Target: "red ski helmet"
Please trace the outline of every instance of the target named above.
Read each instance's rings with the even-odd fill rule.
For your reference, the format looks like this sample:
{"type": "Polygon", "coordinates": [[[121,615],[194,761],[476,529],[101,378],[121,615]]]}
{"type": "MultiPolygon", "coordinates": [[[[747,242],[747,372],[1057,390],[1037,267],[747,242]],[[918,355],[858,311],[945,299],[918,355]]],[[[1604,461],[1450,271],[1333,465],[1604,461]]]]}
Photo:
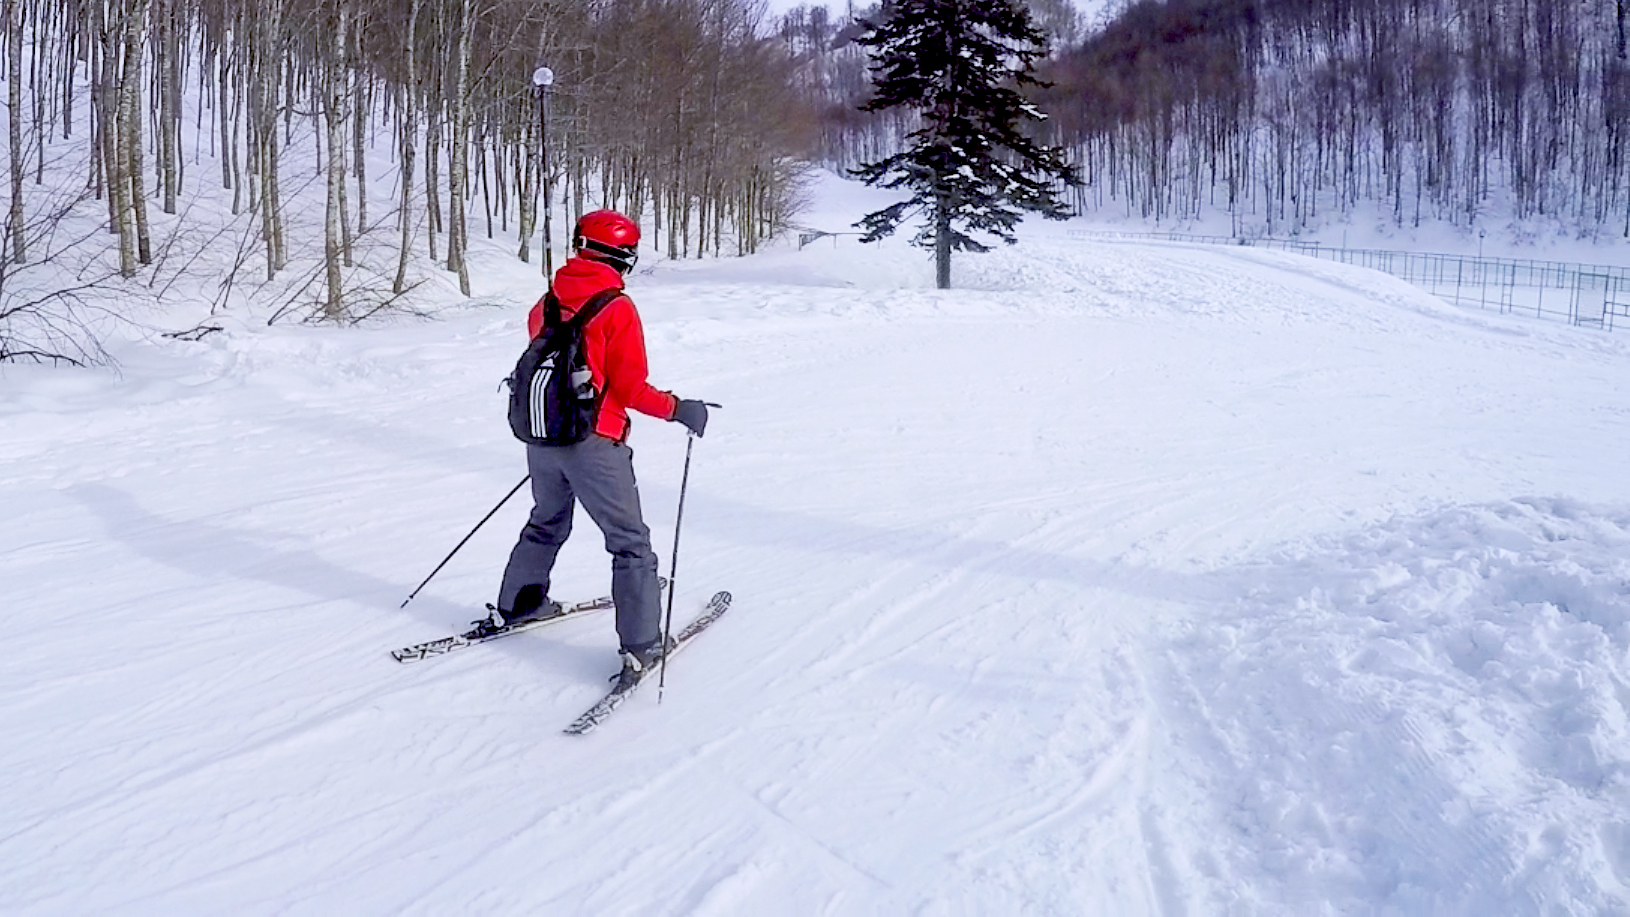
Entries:
{"type": "Polygon", "coordinates": [[[625,274],[632,269],[637,260],[637,249],[640,238],[640,231],[637,223],[620,213],[610,210],[598,210],[583,215],[577,222],[573,236],[573,247],[591,259],[609,263],[625,274]]]}

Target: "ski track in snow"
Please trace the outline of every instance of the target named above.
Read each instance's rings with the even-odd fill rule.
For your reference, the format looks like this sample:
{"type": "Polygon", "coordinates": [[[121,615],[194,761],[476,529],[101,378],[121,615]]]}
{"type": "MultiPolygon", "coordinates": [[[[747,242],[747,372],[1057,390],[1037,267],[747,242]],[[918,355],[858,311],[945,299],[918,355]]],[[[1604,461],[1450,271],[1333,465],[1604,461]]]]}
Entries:
{"type": "MultiPolygon", "coordinates": [[[[657,384],[726,404],[695,449],[675,616],[680,624],[718,587],[735,592],[733,611],[673,667],[660,707],[649,687],[593,737],[559,736],[616,665],[609,613],[406,668],[385,651],[461,628],[489,600],[525,505],[508,505],[406,610],[396,604],[525,469],[494,387],[516,354],[535,279],[488,252],[481,301],[431,322],[344,332],[238,324],[199,343],[127,342],[121,375],[8,367],[0,375],[0,500],[9,509],[0,555],[11,649],[1,686],[0,911],[18,913],[1140,914],[1630,913],[1630,500],[1623,471],[1630,427],[1623,337],[1453,309],[1383,275],[1279,253],[1176,245],[1085,244],[1039,233],[1018,246],[957,262],[959,289],[934,291],[921,256],[902,247],[816,246],[733,262],[668,263],[635,278],[657,384]]],[[[666,566],[684,442],[669,426],[639,418],[633,443],[649,522],[666,566]]],[[[604,593],[606,562],[589,521],[560,558],[557,597],[604,593]]]]}

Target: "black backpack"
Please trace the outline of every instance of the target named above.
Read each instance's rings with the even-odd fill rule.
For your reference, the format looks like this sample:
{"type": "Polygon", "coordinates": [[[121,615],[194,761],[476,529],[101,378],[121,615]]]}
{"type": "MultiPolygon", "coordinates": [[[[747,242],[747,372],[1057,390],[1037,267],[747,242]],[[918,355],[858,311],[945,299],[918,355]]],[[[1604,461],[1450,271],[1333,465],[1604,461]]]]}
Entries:
{"type": "Polygon", "coordinates": [[[514,435],[524,442],[537,445],[568,445],[583,441],[591,431],[602,399],[592,384],[586,357],[583,329],[609,302],[624,294],[621,289],[613,288],[596,293],[567,321],[562,322],[561,303],[551,290],[545,297],[545,323],[538,337],[533,339],[521,357],[508,381],[510,388],[509,421],[514,435]]]}

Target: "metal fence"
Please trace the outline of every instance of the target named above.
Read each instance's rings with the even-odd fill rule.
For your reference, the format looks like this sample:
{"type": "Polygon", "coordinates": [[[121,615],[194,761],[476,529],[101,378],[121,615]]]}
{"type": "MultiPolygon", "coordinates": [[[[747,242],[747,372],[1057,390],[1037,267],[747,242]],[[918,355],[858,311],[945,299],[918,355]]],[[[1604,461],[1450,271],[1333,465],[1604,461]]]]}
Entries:
{"type": "Polygon", "coordinates": [[[823,238],[832,238],[835,246],[839,238],[845,236],[862,236],[861,232],[829,232],[818,230],[795,227],[798,232],[799,249],[801,250],[810,244],[823,238]]]}
{"type": "Polygon", "coordinates": [[[1366,267],[1393,275],[1453,303],[1474,305],[1499,312],[1532,315],[1610,331],[1619,326],[1630,328],[1630,268],[1534,260],[1474,257],[1457,255],[1339,248],[1286,240],[1250,239],[1168,233],[1130,233],[1079,230],[1071,234],[1103,238],[1141,239],[1272,248],[1366,267]]]}

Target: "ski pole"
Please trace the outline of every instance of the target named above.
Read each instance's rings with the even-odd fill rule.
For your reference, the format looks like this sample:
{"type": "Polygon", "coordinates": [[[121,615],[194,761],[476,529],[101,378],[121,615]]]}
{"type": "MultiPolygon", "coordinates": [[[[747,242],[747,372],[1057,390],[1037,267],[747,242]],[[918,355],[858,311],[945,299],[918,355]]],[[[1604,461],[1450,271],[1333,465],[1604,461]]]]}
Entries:
{"type": "Polygon", "coordinates": [[[476,533],[482,525],[492,517],[530,479],[527,475],[498,502],[476,525],[431,572],[406,598],[399,608],[404,608],[476,533]]]}
{"type": "Polygon", "coordinates": [[[662,645],[664,649],[659,670],[658,703],[660,704],[665,686],[666,663],[670,636],[674,596],[677,591],[676,579],[679,539],[693,443],[696,437],[692,434],[687,437],[687,445],[676,519],[674,543],[671,559],[666,613],[663,626],[662,645]]]}

